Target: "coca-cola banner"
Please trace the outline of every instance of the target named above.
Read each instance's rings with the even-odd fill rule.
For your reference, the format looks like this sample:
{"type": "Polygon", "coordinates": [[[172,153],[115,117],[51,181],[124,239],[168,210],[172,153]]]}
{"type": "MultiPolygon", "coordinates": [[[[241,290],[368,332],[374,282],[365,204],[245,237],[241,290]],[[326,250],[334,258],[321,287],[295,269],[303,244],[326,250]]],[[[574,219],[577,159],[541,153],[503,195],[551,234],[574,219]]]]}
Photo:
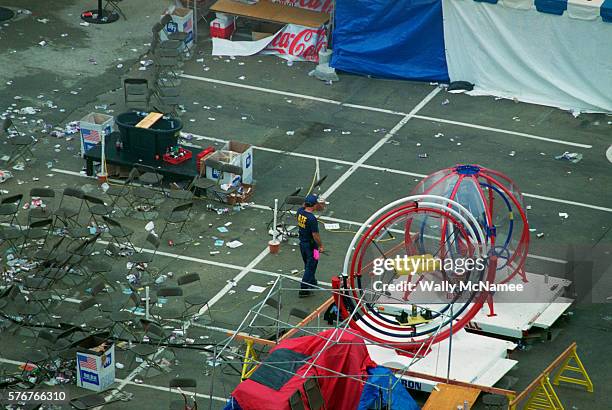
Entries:
{"type": "Polygon", "coordinates": [[[277,55],[282,58],[291,61],[306,61],[319,62],[318,52],[327,45],[327,35],[325,27],[314,28],[290,24],[286,26],[277,33],[263,39],[256,41],[233,41],[217,38],[213,38],[213,55],[222,56],[247,56],[259,53],[277,55]]]}
{"type": "Polygon", "coordinates": [[[332,13],[333,9],[333,0],[271,0],[275,3],[316,11],[321,12],[328,13],[332,13]]]}
{"type": "Polygon", "coordinates": [[[272,40],[262,52],[262,54],[275,54],[287,60],[296,61],[309,61],[318,62],[318,53],[327,43],[327,37],[325,27],[314,28],[290,24],[274,36],[272,40]]]}

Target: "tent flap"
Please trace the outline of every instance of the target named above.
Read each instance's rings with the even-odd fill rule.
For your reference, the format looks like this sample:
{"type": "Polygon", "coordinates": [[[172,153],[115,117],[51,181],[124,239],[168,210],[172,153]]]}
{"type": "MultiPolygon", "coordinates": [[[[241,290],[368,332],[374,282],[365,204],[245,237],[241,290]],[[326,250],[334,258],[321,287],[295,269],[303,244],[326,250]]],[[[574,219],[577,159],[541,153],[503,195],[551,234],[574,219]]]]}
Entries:
{"type": "Polygon", "coordinates": [[[333,55],[331,64],[334,68],[350,72],[380,77],[419,80],[448,81],[448,72],[446,64],[441,0],[336,0],[336,6],[333,39],[333,55]]]}

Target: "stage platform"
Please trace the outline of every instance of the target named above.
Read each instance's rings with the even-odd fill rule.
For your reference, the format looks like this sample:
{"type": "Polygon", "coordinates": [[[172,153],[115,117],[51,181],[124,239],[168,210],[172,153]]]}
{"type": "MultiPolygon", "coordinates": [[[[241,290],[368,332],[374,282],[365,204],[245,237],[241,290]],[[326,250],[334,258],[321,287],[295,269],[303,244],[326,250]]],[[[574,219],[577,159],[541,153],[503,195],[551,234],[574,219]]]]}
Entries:
{"type": "MultiPolygon", "coordinates": [[[[462,329],[452,336],[452,350],[450,372],[450,379],[490,387],[496,383],[511,369],[516,365],[517,361],[508,358],[508,352],[516,348],[517,344],[512,342],[491,337],[470,333],[462,329]]],[[[378,364],[397,370],[397,376],[401,375],[401,371],[409,367],[410,371],[438,377],[447,377],[450,339],[447,339],[431,347],[431,351],[423,358],[414,361],[409,357],[398,355],[395,350],[373,345],[368,346],[368,350],[372,359],[378,364]]],[[[402,382],[409,388],[430,393],[437,382],[410,376],[401,376],[402,382]]]]}
{"type": "MultiPolygon", "coordinates": [[[[494,310],[495,316],[490,316],[489,308],[485,305],[481,311],[465,327],[469,330],[519,339],[524,337],[532,327],[547,329],[572,305],[573,299],[561,296],[572,281],[538,274],[527,273],[527,281],[518,302],[511,293],[500,293],[494,296],[494,310]]],[[[511,281],[515,283],[522,283],[522,279],[517,276],[511,281]]]]}

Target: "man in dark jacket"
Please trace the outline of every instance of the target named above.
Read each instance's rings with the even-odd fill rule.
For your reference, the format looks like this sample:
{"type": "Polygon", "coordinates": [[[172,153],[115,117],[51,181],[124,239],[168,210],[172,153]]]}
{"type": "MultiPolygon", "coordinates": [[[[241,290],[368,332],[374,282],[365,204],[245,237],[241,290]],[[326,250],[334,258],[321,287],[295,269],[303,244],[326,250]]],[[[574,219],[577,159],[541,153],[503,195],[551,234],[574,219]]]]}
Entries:
{"type": "Polygon", "coordinates": [[[304,204],[297,212],[297,223],[299,231],[300,249],[304,265],[304,270],[299,297],[304,297],[312,295],[311,289],[318,284],[315,276],[319,254],[323,252],[324,248],[319,233],[318,222],[313,212],[318,202],[317,196],[311,194],[306,196],[304,204]]]}

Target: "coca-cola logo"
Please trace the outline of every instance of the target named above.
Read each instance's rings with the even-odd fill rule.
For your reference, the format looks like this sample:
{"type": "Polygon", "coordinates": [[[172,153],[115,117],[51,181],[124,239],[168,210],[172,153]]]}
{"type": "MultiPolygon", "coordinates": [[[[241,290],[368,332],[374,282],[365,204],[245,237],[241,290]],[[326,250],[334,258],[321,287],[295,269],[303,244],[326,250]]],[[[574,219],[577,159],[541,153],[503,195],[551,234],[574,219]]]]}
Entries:
{"type": "Polygon", "coordinates": [[[322,27],[318,29],[305,29],[295,33],[287,30],[280,33],[273,39],[267,49],[276,51],[282,54],[287,54],[305,59],[309,61],[318,61],[318,52],[327,44],[326,30],[322,27]]]}

